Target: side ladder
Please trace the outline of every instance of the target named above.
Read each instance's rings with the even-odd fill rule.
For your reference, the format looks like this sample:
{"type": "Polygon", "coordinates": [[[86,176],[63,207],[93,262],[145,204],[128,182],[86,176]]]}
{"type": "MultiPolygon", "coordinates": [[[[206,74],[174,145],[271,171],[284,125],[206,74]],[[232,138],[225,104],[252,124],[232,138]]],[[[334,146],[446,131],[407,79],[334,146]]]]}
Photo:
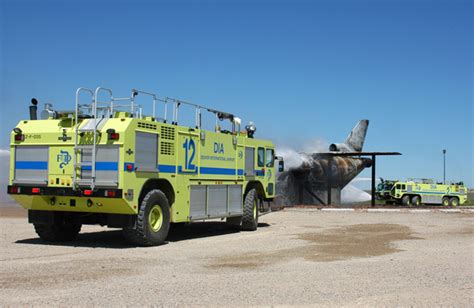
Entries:
{"type": "Polygon", "coordinates": [[[112,91],[106,88],[98,87],[95,92],[90,89],[84,88],[78,88],[76,92],[75,120],[74,155],[73,189],[75,189],[80,186],[90,187],[91,191],[95,189],[96,183],[96,162],[98,131],[105,123],[110,115],[112,114],[113,100],[112,91]],[[81,92],[89,93],[91,97],[91,104],[80,104],[79,99],[81,92]],[[110,103],[98,102],[98,94],[102,91],[110,93],[110,103]],[[79,116],[85,108],[88,111],[89,117],[84,125],[83,122],[79,123],[79,116]],[[91,142],[84,142],[80,143],[80,137],[83,137],[87,135],[92,138],[91,142]],[[82,173],[83,170],[90,170],[90,178],[83,179],[82,173]],[[85,153],[90,153],[90,160],[85,160],[85,153]],[[81,176],[79,180],[78,172],[80,172],[81,176]],[[100,112],[100,117],[98,120],[98,112],[100,112]],[[79,161],[79,153],[81,153],[81,158],[79,161]]]}

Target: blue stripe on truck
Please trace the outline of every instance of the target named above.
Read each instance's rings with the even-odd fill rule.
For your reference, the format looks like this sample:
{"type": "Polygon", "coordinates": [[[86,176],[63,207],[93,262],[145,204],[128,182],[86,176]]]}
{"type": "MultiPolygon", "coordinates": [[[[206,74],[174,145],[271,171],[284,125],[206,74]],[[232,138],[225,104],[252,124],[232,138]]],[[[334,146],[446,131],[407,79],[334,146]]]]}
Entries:
{"type": "Polygon", "coordinates": [[[175,173],[176,171],[176,166],[172,165],[160,165],[158,166],[159,172],[168,173],[175,173]]]}
{"type": "Polygon", "coordinates": [[[203,174],[222,175],[236,175],[236,169],[224,168],[203,167],[202,167],[200,169],[200,173],[203,174]]]}
{"type": "MultiPolygon", "coordinates": [[[[200,167],[200,174],[221,175],[243,175],[244,171],[242,169],[224,168],[204,167],[200,167]]],[[[166,173],[176,173],[177,168],[173,165],[161,165],[161,164],[157,167],[159,168],[159,172],[166,173]]],[[[187,173],[191,174],[196,172],[195,171],[191,171],[189,172],[183,171],[181,166],[178,166],[178,172],[181,173],[187,173]]]]}
{"type": "Polygon", "coordinates": [[[16,161],[15,163],[15,167],[16,169],[31,170],[47,170],[48,168],[48,162],[46,161],[16,161]]]}
{"type": "MultiPolygon", "coordinates": [[[[118,169],[118,163],[116,162],[96,162],[96,165],[95,170],[98,171],[117,171],[118,169]]],[[[90,166],[82,166],[82,170],[92,170],[92,167],[90,166]]]]}

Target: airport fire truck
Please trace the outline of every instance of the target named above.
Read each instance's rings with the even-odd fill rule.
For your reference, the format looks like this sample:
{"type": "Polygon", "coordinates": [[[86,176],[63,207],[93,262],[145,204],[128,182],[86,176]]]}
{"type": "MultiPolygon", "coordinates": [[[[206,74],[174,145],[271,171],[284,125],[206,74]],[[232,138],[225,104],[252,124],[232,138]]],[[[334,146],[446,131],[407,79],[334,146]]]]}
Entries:
{"type": "MultiPolygon", "coordinates": [[[[241,120],[235,115],[169,97],[163,98],[149,92],[133,89],[129,97],[114,97],[111,89],[99,87],[94,90],[79,87],[76,92],[75,110],[60,112],[47,103],[41,114],[41,120],[37,118],[37,100],[33,99],[30,108],[30,120],[20,121],[11,134],[11,163],[8,193],[28,211],[28,218],[41,238],[48,241],[65,241],[74,239],[80,231],[82,224],[94,224],[123,229],[124,237],[135,244],[146,246],[162,244],[166,240],[171,223],[191,222],[217,218],[226,218],[227,222],[244,230],[257,230],[259,213],[269,211],[269,202],[275,197],[275,150],[272,142],[253,138],[257,127],[251,122],[241,131],[241,120]],[[191,108],[195,121],[191,127],[178,124],[179,109],[185,106],[191,108]],[[201,121],[204,113],[215,117],[215,130],[204,130],[201,121]],[[144,105],[137,102],[137,96],[150,98],[151,113],[145,116],[144,105]],[[168,105],[172,110],[172,121],[167,121],[168,105]],[[221,122],[228,123],[229,130],[221,129],[221,122]],[[158,108],[163,110],[163,118],[156,116],[158,108]]],[[[283,160],[277,160],[278,168],[283,168],[283,160]]]]}
{"type": "Polygon", "coordinates": [[[422,179],[420,180],[396,181],[384,180],[378,185],[376,194],[380,200],[385,200],[386,203],[391,204],[413,205],[430,204],[440,204],[444,206],[455,206],[464,204],[467,199],[467,189],[462,182],[450,184],[435,183],[432,179],[422,179]]]}

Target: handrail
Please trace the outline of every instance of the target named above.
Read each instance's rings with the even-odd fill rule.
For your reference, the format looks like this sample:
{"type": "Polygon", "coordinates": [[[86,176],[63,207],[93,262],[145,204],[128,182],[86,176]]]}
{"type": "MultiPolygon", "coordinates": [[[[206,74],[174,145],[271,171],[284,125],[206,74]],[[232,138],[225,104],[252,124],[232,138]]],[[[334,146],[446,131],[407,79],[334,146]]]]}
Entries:
{"type": "MultiPolygon", "coordinates": [[[[102,103],[104,104],[108,104],[109,106],[109,111],[111,116],[113,113],[113,101],[114,103],[113,93],[111,89],[99,86],[99,87],[96,88],[95,93],[95,99],[93,109],[94,107],[94,118],[98,117],[97,116],[97,104],[103,104],[97,101],[99,92],[101,91],[105,91],[109,93],[110,97],[110,102],[108,103],[102,103]]],[[[96,122],[94,122],[94,126],[96,129],[96,122]]]]}
{"type": "MultiPolygon", "coordinates": [[[[139,93],[151,96],[153,100],[152,111],[152,115],[154,119],[156,116],[156,103],[158,100],[158,98],[156,94],[149,92],[141,90],[136,89],[132,89],[131,101],[132,103],[132,115],[134,111],[135,110],[133,110],[135,102],[135,98],[139,93]]],[[[142,117],[142,110],[140,106],[140,117],[142,117]]]]}
{"type": "MultiPolygon", "coordinates": [[[[228,120],[232,123],[232,130],[234,133],[237,128],[236,121],[241,121],[232,114],[198,104],[171,97],[160,98],[154,93],[134,88],[132,88],[130,97],[120,97],[114,98],[111,89],[103,87],[97,87],[94,91],[84,88],[79,88],[76,92],[76,109],[84,108],[88,108],[96,119],[98,110],[103,110],[105,109],[98,106],[108,105],[109,116],[113,116],[114,110],[116,108],[130,107],[130,117],[143,118],[143,107],[136,103],[136,96],[139,94],[149,95],[152,99],[152,115],[153,119],[157,119],[156,115],[157,111],[157,103],[160,102],[164,104],[164,116],[162,120],[167,124],[168,116],[168,102],[173,104],[172,124],[177,125],[179,120],[179,109],[181,105],[185,105],[193,107],[195,110],[195,127],[198,129],[202,128],[202,112],[203,110],[214,114],[216,121],[216,130],[219,121],[228,120]],[[86,91],[90,93],[93,101],[91,105],[81,105],[78,101],[78,93],[82,91],[86,91]],[[110,102],[98,102],[98,96],[101,91],[107,92],[110,96],[110,102]],[[122,104],[115,104],[120,101],[130,101],[130,105],[122,104]]],[[[93,120],[94,127],[97,127],[97,121],[93,120]]],[[[76,123],[78,120],[78,112],[76,112],[76,123]]],[[[102,111],[104,117],[106,111],[102,111]]]]}

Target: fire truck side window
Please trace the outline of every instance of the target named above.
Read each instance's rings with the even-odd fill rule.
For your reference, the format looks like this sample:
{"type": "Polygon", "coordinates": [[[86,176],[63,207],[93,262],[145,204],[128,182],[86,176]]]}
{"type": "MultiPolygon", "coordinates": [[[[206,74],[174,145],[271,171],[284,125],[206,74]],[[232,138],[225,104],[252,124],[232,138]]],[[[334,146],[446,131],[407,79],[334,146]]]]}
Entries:
{"type": "Polygon", "coordinates": [[[397,184],[396,187],[396,189],[401,189],[401,185],[399,184],[397,184]]]}
{"type": "Polygon", "coordinates": [[[273,167],[274,165],[274,150],[272,149],[267,149],[266,152],[266,167],[273,167]]]}
{"type": "Polygon", "coordinates": [[[258,163],[258,167],[263,167],[265,166],[264,161],[265,163],[265,149],[263,148],[258,148],[258,160],[257,158],[258,163]]]}

